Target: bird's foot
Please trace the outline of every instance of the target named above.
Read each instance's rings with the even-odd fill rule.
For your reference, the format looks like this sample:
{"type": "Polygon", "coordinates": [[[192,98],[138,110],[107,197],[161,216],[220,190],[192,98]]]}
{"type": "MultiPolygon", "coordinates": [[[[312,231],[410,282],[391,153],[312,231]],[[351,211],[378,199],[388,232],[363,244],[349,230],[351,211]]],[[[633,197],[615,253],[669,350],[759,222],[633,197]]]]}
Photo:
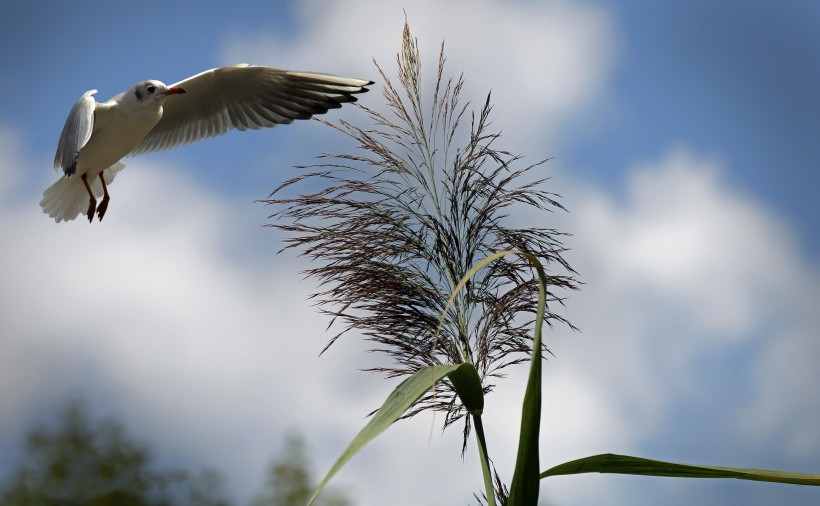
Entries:
{"type": "Polygon", "coordinates": [[[93,220],[94,214],[97,206],[95,205],[97,204],[95,199],[91,199],[89,205],[86,215],[90,224],[93,220]]]}
{"type": "Polygon", "coordinates": [[[102,199],[102,200],[97,208],[97,215],[100,222],[103,218],[107,210],[108,204],[110,199],[109,199],[107,195],[102,199]]]}

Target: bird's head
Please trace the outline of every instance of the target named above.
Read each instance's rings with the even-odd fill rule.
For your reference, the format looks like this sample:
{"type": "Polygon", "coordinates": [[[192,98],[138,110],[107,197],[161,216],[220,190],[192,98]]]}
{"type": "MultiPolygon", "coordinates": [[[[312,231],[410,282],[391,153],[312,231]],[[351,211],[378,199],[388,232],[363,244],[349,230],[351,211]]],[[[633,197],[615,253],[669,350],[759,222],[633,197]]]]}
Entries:
{"type": "Polygon", "coordinates": [[[166,98],[171,95],[186,93],[183,88],[175,87],[169,87],[157,80],[147,80],[139,83],[133,86],[130,92],[136,99],[140,103],[152,103],[157,101],[162,102],[166,98]]]}

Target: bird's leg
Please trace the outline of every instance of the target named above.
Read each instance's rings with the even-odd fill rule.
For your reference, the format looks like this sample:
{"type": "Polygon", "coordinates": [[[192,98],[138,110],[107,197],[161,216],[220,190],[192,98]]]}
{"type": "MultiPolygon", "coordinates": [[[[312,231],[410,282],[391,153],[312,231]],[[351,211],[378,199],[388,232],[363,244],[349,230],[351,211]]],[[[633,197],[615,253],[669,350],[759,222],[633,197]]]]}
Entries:
{"type": "Polygon", "coordinates": [[[104,171],[99,173],[99,177],[101,182],[104,194],[103,198],[99,205],[97,209],[97,213],[99,221],[102,220],[107,210],[108,205],[110,198],[107,189],[104,177],[104,171]]]}
{"type": "Polygon", "coordinates": [[[90,198],[89,207],[87,211],[87,216],[90,224],[92,222],[95,210],[96,210],[96,198],[95,198],[87,180],[86,174],[82,174],[81,177],[90,198]]]}

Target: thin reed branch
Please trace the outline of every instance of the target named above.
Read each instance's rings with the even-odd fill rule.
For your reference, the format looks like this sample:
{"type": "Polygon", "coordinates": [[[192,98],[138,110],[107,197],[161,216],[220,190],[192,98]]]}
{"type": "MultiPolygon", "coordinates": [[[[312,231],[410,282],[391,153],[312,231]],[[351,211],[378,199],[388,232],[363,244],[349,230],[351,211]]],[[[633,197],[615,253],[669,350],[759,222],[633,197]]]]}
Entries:
{"type": "MultiPolygon", "coordinates": [[[[490,128],[491,94],[476,113],[460,101],[464,83],[463,76],[445,78],[445,55],[442,43],[430,104],[426,104],[418,43],[405,23],[402,48],[397,56],[398,80],[395,84],[381,66],[374,62],[384,82],[382,93],[388,105],[386,114],[359,105],[374,123],[369,130],[345,122],[323,123],[350,137],[359,146],[356,154],[323,154],[317,164],[299,168],[306,171],[277,187],[266,202],[275,208],[270,226],[288,232],[285,248],[295,248],[313,261],[305,273],[320,283],[313,297],[320,311],[330,316],[331,326],[337,329],[326,346],[336,343],[343,335],[354,332],[373,342],[372,350],[390,358],[369,369],[393,377],[410,375],[429,365],[471,362],[480,374],[484,390],[488,393],[507,367],[530,358],[538,289],[529,265],[503,258],[477,274],[457,297],[434,343],[437,322],[455,285],[474,264],[498,250],[515,250],[533,254],[555,271],[549,273],[548,302],[562,305],[566,291],[576,289],[575,272],[565,260],[562,232],[538,224],[524,228],[511,226],[510,216],[523,210],[542,211],[563,210],[557,195],[545,190],[546,179],[533,176],[546,161],[522,166],[520,158],[496,147],[501,135],[490,128]]],[[[445,412],[445,428],[466,415],[450,384],[445,384],[419,402],[407,417],[429,408],[445,412]]],[[[544,316],[545,322],[572,325],[550,309],[544,316]]],[[[468,417],[465,426],[465,436],[470,432],[468,417]]]]}

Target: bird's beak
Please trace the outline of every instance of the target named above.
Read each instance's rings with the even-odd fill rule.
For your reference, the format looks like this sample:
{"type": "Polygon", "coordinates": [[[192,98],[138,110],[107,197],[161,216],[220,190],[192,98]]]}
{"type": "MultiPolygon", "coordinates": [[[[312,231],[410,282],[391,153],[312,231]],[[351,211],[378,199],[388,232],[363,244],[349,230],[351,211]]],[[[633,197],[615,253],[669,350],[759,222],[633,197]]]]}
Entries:
{"type": "Polygon", "coordinates": [[[186,93],[186,90],[182,88],[176,87],[172,88],[170,88],[166,91],[164,93],[165,95],[169,95],[182,94],[186,93]]]}

